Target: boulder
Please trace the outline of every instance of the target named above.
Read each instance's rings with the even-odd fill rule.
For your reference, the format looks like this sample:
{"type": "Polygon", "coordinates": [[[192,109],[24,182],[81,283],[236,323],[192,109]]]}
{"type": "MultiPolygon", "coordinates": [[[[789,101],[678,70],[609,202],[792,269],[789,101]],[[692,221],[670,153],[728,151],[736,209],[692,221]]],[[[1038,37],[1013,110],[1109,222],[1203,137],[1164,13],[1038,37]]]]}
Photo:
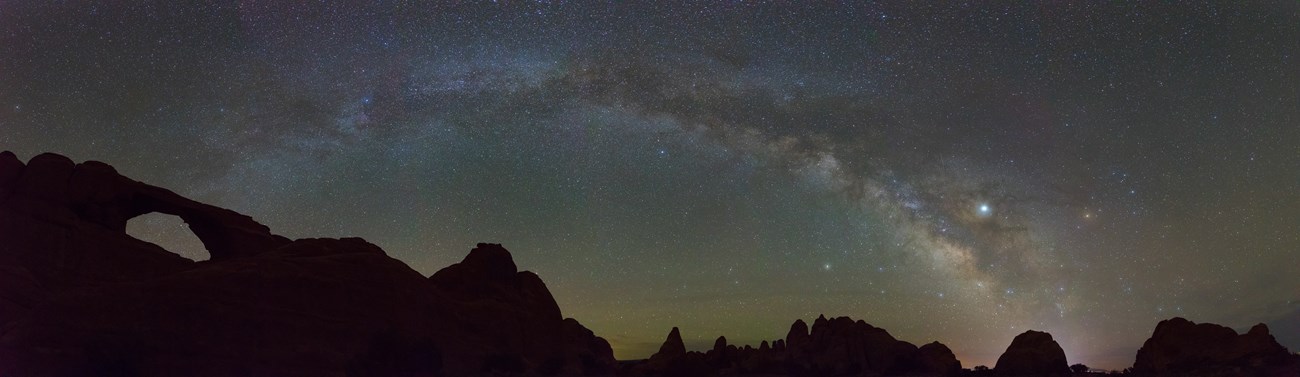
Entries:
{"type": "Polygon", "coordinates": [[[918,371],[923,374],[932,375],[953,376],[959,374],[962,368],[960,361],[956,358],[954,353],[946,346],[938,342],[933,342],[919,347],[917,357],[918,371]]]}
{"type": "Polygon", "coordinates": [[[1064,351],[1049,333],[1030,330],[1015,337],[1009,347],[999,358],[994,369],[999,375],[1008,376],[1047,376],[1066,375],[1070,374],[1064,351]]]}

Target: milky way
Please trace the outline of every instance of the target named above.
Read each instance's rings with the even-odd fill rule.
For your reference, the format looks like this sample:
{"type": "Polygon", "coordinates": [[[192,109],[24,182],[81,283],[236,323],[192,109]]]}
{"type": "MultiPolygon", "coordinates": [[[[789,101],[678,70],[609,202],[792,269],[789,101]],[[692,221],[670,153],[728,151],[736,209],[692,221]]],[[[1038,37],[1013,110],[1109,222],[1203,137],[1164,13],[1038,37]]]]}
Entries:
{"type": "MultiPolygon", "coordinates": [[[[500,242],[513,251],[519,265],[541,274],[565,312],[610,341],[618,358],[648,357],[673,325],[681,328],[689,348],[704,349],[719,334],[738,344],[783,337],[793,319],[845,315],[865,320],[915,344],[938,340],[952,347],[966,367],[993,362],[1013,336],[1028,329],[1050,331],[1073,362],[1123,369],[1158,320],[1178,316],[1243,328],[1258,322],[1300,325],[1300,127],[1300,7],[1294,1],[1267,5],[956,4],[799,7],[764,4],[647,4],[311,5],[251,2],[145,6],[4,2],[0,12],[0,147],[27,158],[44,151],[111,163],[128,176],[250,215],[287,237],[362,236],[426,275],[457,261],[477,242],[500,242]]],[[[174,217],[148,214],[131,222],[131,233],[194,259],[207,254],[174,217]]],[[[1282,333],[1279,339],[1295,350],[1300,338],[1282,333]]]]}

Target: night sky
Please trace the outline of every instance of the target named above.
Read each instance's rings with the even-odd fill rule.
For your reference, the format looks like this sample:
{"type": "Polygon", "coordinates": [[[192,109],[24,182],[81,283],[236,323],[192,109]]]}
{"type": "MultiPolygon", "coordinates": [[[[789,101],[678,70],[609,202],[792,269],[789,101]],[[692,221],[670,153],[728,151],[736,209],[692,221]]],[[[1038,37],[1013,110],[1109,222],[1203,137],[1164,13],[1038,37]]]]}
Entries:
{"type": "MultiPolygon", "coordinates": [[[[459,260],[478,242],[499,242],[512,250],[520,267],[540,273],[565,312],[610,341],[619,359],[648,357],[676,325],[691,349],[706,349],[719,334],[741,344],[784,337],[792,321],[824,314],[864,320],[912,343],[944,342],[967,367],[992,364],[1015,335],[1031,328],[1053,333],[1072,363],[1123,369],[1159,320],[1179,316],[1241,329],[1259,322],[1300,327],[1300,13],[1296,1],[1120,5],[1100,2],[1010,4],[908,2],[809,7],[727,2],[689,5],[568,3],[323,5],[298,1],[253,1],[196,6],[164,1],[147,6],[36,1],[0,1],[0,147],[25,159],[46,151],[113,164],[124,175],[250,215],[290,238],[361,236],[426,275],[459,260]]],[[[207,259],[206,252],[176,217],[154,214],[134,219],[128,231],[193,259],[207,259]]],[[[1286,346],[1300,349],[1300,336],[1274,328],[1286,346]]]]}

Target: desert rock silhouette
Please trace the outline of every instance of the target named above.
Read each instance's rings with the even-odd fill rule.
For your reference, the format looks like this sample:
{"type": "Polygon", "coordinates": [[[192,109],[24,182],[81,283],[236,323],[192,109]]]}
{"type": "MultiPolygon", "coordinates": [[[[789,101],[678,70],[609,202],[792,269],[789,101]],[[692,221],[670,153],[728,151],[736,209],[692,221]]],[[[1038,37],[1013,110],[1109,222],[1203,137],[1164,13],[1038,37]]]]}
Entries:
{"type": "Polygon", "coordinates": [[[1004,353],[1000,356],[994,369],[998,374],[1010,376],[1043,376],[1068,375],[1070,372],[1064,351],[1049,333],[1030,330],[1015,337],[1004,353]]]}
{"type": "Polygon", "coordinates": [[[615,363],[609,344],[572,319],[565,319],[539,276],[517,269],[508,251],[496,244],[479,244],[464,260],[426,278],[361,238],[288,240],[245,215],[186,199],[167,190],[125,178],[108,165],[94,161],[78,164],[60,155],[42,154],[23,164],[10,152],[0,153],[0,315],[0,374],[24,376],[88,376],[92,375],[193,376],[270,375],[281,376],[404,375],[474,376],[488,374],[599,375],[612,373],[615,363]],[[125,222],[133,217],[154,211],[183,218],[212,255],[210,261],[194,262],[125,234],[125,222]]]}
{"type": "Polygon", "coordinates": [[[632,366],[626,373],[634,375],[665,376],[762,375],[823,376],[902,375],[950,376],[960,374],[961,364],[947,347],[937,342],[931,343],[919,348],[908,342],[897,340],[885,330],[848,317],[828,318],[821,316],[815,320],[810,332],[805,322],[797,320],[792,324],[786,339],[761,342],[758,348],[728,345],[725,337],[719,337],[711,350],[704,352],[685,352],[679,330],[673,327],[659,352],[643,363],[632,366]]]}
{"type": "Polygon", "coordinates": [[[1264,324],[1255,325],[1245,334],[1239,334],[1230,328],[1210,323],[1195,323],[1180,317],[1159,322],[1151,336],[1138,351],[1133,371],[1145,375],[1300,375],[1295,356],[1277,342],[1264,324]]]}

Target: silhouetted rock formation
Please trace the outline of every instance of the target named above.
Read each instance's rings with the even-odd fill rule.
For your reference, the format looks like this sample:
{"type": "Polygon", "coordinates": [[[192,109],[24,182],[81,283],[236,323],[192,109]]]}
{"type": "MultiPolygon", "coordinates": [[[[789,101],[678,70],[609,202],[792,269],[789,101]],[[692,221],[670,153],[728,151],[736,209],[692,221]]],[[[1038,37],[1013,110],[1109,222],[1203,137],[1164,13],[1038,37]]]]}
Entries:
{"type": "Polygon", "coordinates": [[[788,331],[786,341],[787,347],[792,353],[796,353],[806,347],[810,341],[808,325],[801,319],[797,319],[791,326],[790,330],[788,331]]]}
{"type": "Polygon", "coordinates": [[[686,353],[686,350],[678,328],[674,326],[657,353],[652,355],[651,359],[673,358],[678,357],[686,353]]]}
{"type": "Polygon", "coordinates": [[[1177,317],[1160,322],[1152,335],[1139,350],[1133,369],[1134,373],[1150,375],[1286,375],[1273,373],[1271,371],[1287,370],[1296,373],[1297,357],[1291,354],[1287,349],[1276,342],[1265,325],[1259,324],[1251,328],[1247,333],[1239,335],[1231,328],[1209,323],[1197,324],[1182,318],[1177,317]]]}
{"type": "Polygon", "coordinates": [[[1070,370],[1063,350],[1049,333],[1030,330],[1015,337],[1010,345],[997,361],[994,371],[1003,376],[1046,376],[1069,375],[1070,370]]]}
{"type": "Polygon", "coordinates": [[[936,341],[922,346],[918,350],[918,354],[917,358],[919,370],[925,373],[937,375],[944,375],[949,376],[958,374],[962,370],[960,362],[956,359],[955,354],[945,345],[936,341]]]}
{"type": "MultiPolygon", "coordinates": [[[[677,376],[695,376],[706,375],[709,369],[708,362],[702,355],[696,352],[687,352],[678,328],[674,327],[669,333],[659,350],[641,365],[636,366],[634,370],[641,374],[669,374],[677,376]]],[[[724,338],[720,338],[715,344],[715,348],[722,342],[722,347],[726,347],[724,338]]]]}
{"type": "Polygon", "coordinates": [[[186,199],[167,190],[120,177],[112,167],[98,162],[75,163],[60,155],[42,154],[24,165],[11,152],[0,153],[0,320],[0,371],[7,375],[72,376],[88,375],[195,376],[261,375],[464,376],[491,374],[548,375],[610,374],[615,364],[609,344],[573,320],[564,318],[544,283],[534,273],[518,271],[508,251],[496,244],[479,244],[463,261],[426,278],[377,247],[359,238],[287,240],[245,215],[186,199]],[[197,263],[125,234],[126,220],[152,211],[173,214],[186,221],[211,254],[211,260],[197,263]]]}
{"type": "Polygon", "coordinates": [[[822,316],[815,321],[811,331],[801,319],[793,323],[786,339],[769,342],[764,340],[757,349],[747,346],[739,348],[727,344],[724,337],[717,338],[712,349],[705,353],[679,351],[680,333],[676,328],[670,333],[669,340],[650,360],[633,368],[630,374],[653,376],[775,375],[806,376],[909,375],[949,376],[961,373],[960,363],[948,348],[936,342],[919,349],[912,344],[893,338],[887,331],[847,317],[828,319],[822,316]]]}
{"type": "Polygon", "coordinates": [[[716,352],[725,352],[728,345],[725,336],[719,336],[715,341],[714,345],[711,351],[716,352]]]}

